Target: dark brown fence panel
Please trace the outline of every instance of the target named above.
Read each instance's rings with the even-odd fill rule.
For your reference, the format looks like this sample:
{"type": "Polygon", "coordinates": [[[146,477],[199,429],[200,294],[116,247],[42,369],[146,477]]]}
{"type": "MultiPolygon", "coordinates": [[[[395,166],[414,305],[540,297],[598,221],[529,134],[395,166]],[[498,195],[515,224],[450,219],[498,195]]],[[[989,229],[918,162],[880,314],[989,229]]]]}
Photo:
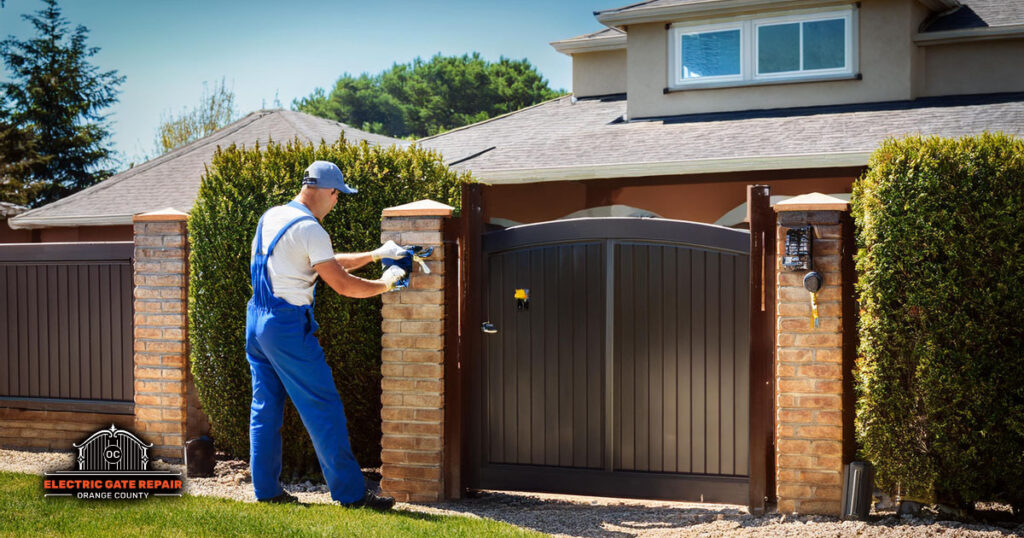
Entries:
{"type": "Polygon", "coordinates": [[[0,378],[0,406],[40,409],[131,413],[133,396],[132,332],[133,328],[131,242],[111,243],[25,244],[0,246],[0,297],[4,301],[0,311],[0,378]]]}

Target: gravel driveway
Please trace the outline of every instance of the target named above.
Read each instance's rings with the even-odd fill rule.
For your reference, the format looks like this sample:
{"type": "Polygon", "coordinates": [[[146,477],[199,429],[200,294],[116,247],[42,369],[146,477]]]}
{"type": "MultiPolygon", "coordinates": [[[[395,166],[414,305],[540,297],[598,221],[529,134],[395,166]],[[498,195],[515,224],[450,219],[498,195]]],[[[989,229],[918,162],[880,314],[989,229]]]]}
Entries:
{"type": "MultiPolygon", "coordinates": [[[[488,518],[558,536],[632,537],[702,536],[866,537],[883,536],[916,537],[973,537],[1024,536],[1024,524],[1003,523],[999,525],[945,521],[928,518],[897,517],[891,513],[876,514],[870,522],[846,521],[820,516],[785,516],[777,514],[753,517],[742,506],[684,503],[544,494],[497,492],[480,492],[472,498],[431,504],[397,504],[396,509],[418,512],[488,518]]],[[[247,464],[242,461],[224,460],[217,463],[215,478],[188,478],[186,490],[189,494],[222,497],[254,502],[247,464]]],[[[36,452],[0,449],[0,470],[33,473],[71,468],[73,458],[71,453],[36,452]]],[[[285,485],[287,490],[307,503],[330,503],[326,486],[306,483],[285,485]]],[[[181,466],[156,461],[152,467],[182,470],[181,466]]]]}

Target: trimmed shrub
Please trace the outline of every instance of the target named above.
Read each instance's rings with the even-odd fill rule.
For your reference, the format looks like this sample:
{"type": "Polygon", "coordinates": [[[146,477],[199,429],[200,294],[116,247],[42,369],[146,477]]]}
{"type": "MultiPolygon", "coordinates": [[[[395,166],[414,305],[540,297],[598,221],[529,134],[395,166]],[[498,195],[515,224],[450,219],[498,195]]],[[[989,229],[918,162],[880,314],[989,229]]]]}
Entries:
{"type": "Polygon", "coordinates": [[[1007,502],[1024,509],[1024,141],[1009,136],[988,134],[954,140],[916,137],[887,141],[872,156],[867,173],[855,183],[851,206],[857,227],[860,315],[859,334],[857,433],[865,457],[876,465],[878,486],[907,496],[968,506],[979,500],[1007,502]]]}
{"type": "MultiPolygon", "coordinates": [[[[381,212],[384,208],[426,198],[459,207],[462,182],[469,179],[448,169],[436,154],[417,148],[376,147],[363,143],[349,145],[342,139],[332,145],[270,144],[264,149],[231,147],[217,152],[203,179],[189,222],[190,249],[189,336],[192,371],[203,408],[209,418],[217,446],[236,457],[248,459],[251,376],[244,349],[246,305],[252,294],[249,271],[251,243],[261,214],[270,207],[288,202],[298,193],[304,169],[315,159],[337,163],[358,195],[340,195],[339,203],[322,222],[337,252],[363,252],[379,246],[381,212]]],[[[381,302],[379,298],[356,300],[342,297],[318,280],[314,313],[321,327],[318,334],[346,410],[352,447],[361,465],[378,465],[380,460],[380,408],[381,302]]],[[[318,473],[319,468],[312,444],[292,404],[286,407],[283,433],[285,470],[300,476],[318,473]]],[[[380,264],[371,264],[359,274],[366,278],[379,278],[380,264]]]]}

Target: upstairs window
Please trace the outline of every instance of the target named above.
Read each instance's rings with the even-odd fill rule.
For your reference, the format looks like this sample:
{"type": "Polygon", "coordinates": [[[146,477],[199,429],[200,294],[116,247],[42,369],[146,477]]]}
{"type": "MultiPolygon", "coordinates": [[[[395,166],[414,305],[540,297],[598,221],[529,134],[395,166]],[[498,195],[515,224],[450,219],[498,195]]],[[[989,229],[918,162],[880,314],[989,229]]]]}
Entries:
{"type": "Polygon", "coordinates": [[[751,18],[718,24],[673,26],[670,32],[670,87],[681,88],[698,86],[739,85],[764,81],[852,76],[854,72],[854,51],[855,20],[853,8],[844,10],[766,18],[751,18]]]}

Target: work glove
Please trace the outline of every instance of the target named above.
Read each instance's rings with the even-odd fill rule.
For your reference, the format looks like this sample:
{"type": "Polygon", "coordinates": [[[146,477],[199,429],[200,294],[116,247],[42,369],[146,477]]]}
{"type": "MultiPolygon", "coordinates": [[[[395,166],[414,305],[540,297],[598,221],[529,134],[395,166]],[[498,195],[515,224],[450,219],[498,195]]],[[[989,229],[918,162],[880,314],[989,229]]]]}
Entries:
{"type": "Polygon", "coordinates": [[[408,256],[409,254],[408,250],[398,245],[393,241],[389,240],[381,246],[371,252],[372,261],[377,262],[383,259],[399,259],[408,256]]]}
{"type": "Polygon", "coordinates": [[[385,270],[380,280],[382,282],[387,285],[387,292],[395,289],[396,283],[403,279],[407,274],[406,270],[396,265],[392,265],[385,270]]]}

